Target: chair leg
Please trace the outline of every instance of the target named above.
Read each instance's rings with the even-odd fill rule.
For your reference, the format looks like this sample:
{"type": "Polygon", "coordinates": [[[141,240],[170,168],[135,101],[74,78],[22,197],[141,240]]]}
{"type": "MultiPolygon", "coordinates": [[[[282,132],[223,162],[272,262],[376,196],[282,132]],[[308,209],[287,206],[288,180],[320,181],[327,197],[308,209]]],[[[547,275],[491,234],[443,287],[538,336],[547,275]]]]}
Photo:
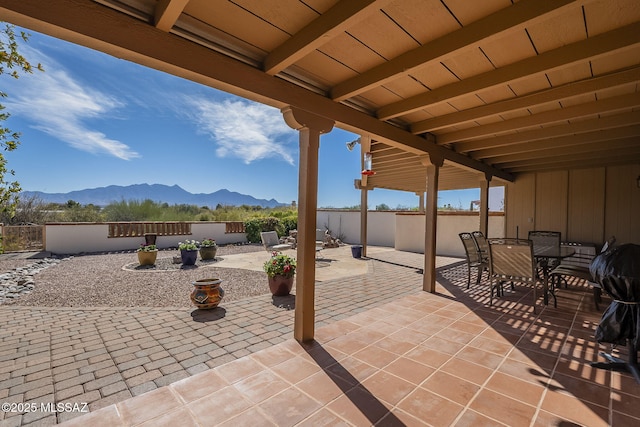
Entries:
{"type": "Polygon", "coordinates": [[[471,288],[470,287],[471,272],[471,268],[469,264],[468,265],[468,276],[467,289],[471,288]]]}
{"type": "Polygon", "coordinates": [[[476,283],[476,287],[478,287],[480,283],[483,271],[483,266],[482,268],[481,266],[477,268],[477,274],[476,283]]]}

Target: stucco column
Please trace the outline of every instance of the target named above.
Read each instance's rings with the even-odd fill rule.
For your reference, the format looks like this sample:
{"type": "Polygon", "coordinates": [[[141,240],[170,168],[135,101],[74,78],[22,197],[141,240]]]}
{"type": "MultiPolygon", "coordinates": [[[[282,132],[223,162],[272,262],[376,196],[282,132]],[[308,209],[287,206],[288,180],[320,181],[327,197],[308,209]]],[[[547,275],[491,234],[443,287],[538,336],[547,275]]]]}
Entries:
{"type": "Polygon", "coordinates": [[[488,224],[489,208],[488,204],[489,186],[492,176],[486,173],[484,178],[480,180],[480,210],[479,214],[480,218],[480,231],[486,236],[488,236],[488,224]]]}
{"type": "Polygon", "coordinates": [[[418,212],[423,213],[425,212],[425,205],[424,207],[425,199],[425,193],[423,192],[417,192],[416,194],[419,198],[418,208],[418,212]]]}
{"type": "Polygon", "coordinates": [[[423,283],[423,290],[428,292],[435,293],[436,283],[436,240],[437,218],[438,185],[439,173],[439,169],[443,164],[443,158],[431,155],[421,158],[422,164],[426,166],[427,178],[427,182],[425,218],[425,241],[423,283]]]}
{"type": "Polygon", "coordinates": [[[298,211],[297,260],[294,336],[298,341],[308,341],[314,339],[315,312],[314,308],[315,292],[315,250],[318,174],[318,155],[320,134],[329,132],[333,128],[334,122],[330,120],[293,107],[286,107],[281,110],[286,123],[291,127],[299,131],[299,143],[300,147],[299,162],[298,211]]]}

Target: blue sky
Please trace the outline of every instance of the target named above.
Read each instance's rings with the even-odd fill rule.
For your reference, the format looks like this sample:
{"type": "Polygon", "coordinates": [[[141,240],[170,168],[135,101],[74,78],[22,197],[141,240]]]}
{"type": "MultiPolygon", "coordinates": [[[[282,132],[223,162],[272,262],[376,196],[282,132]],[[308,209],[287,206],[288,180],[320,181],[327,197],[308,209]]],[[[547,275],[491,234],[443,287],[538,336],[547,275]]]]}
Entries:
{"type": "MultiPolygon", "coordinates": [[[[223,188],[263,199],[275,199],[286,204],[297,199],[298,155],[298,134],[286,125],[279,110],[101,53],[27,30],[31,36],[28,43],[21,43],[20,51],[32,64],[40,62],[46,71],[23,76],[17,80],[4,76],[1,84],[8,97],[3,102],[11,116],[7,123],[12,130],[20,132],[22,143],[16,151],[4,154],[24,190],[54,193],[113,185],[148,184],[178,185],[191,193],[210,193],[223,188]]],[[[357,138],[355,134],[336,128],[320,138],[318,206],[338,208],[360,204],[360,192],[354,188],[353,181],[360,177],[359,150],[347,151],[345,143],[357,138]]],[[[369,208],[384,203],[391,207],[417,207],[419,198],[413,193],[377,189],[369,193],[369,208]]],[[[468,208],[470,201],[479,199],[479,189],[439,193],[439,204],[468,208]]],[[[501,192],[490,198],[490,207],[498,209],[501,192]]]]}

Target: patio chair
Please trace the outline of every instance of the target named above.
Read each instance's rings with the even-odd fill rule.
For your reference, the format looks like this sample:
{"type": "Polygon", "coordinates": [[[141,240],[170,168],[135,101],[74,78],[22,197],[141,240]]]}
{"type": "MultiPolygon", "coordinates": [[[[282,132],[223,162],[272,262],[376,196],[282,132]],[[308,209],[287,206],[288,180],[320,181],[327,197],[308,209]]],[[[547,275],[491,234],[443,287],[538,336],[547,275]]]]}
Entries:
{"type": "Polygon", "coordinates": [[[488,263],[488,246],[486,238],[481,231],[473,231],[471,234],[476,243],[481,255],[482,259],[488,263]]]}
{"type": "Polygon", "coordinates": [[[268,253],[269,252],[277,251],[278,252],[292,248],[292,244],[281,244],[277,235],[276,231],[270,231],[268,232],[261,232],[261,237],[262,243],[268,253]]]}
{"type": "MultiPolygon", "coordinates": [[[[601,301],[602,290],[600,285],[594,281],[590,271],[590,264],[596,256],[590,256],[587,254],[576,254],[572,258],[576,257],[587,265],[565,264],[561,263],[550,272],[550,277],[554,280],[561,280],[565,281],[565,287],[568,285],[564,276],[575,277],[583,280],[592,286],[593,292],[594,303],[596,310],[600,310],[599,304],[601,301]]],[[[613,247],[616,241],[616,236],[611,236],[604,244],[600,252],[601,254],[606,252],[613,247]]]]}
{"type": "Polygon", "coordinates": [[[533,253],[533,245],[530,240],[507,238],[500,239],[488,239],[489,250],[490,294],[490,306],[492,303],[494,289],[498,297],[504,294],[503,285],[506,282],[510,282],[513,289],[515,282],[532,285],[533,289],[533,301],[534,313],[537,296],[536,287],[541,281],[536,272],[536,265],[533,253]]]}
{"type": "Polygon", "coordinates": [[[483,271],[488,270],[488,262],[482,258],[480,251],[471,233],[465,232],[458,234],[463,244],[465,251],[467,261],[468,275],[467,290],[470,286],[471,274],[471,269],[473,268],[477,269],[476,285],[479,285],[483,271]]]}
{"type": "MultiPolygon", "coordinates": [[[[549,248],[556,248],[559,252],[561,241],[561,232],[551,231],[541,231],[535,230],[533,231],[529,231],[528,238],[532,243],[534,253],[543,251],[549,248]]],[[[557,265],[543,265],[539,264],[538,267],[551,269],[557,265]]],[[[541,278],[540,270],[536,270],[541,278]]],[[[549,263],[546,259],[544,262],[549,263]]]]}
{"type": "Polygon", "coordinates": [[[324,231],[320,229],[316,229],[316,239],[315,244],[316,258],[318,258],[320,252],[324,247],[324,243],[325,233],[324,231]]]}

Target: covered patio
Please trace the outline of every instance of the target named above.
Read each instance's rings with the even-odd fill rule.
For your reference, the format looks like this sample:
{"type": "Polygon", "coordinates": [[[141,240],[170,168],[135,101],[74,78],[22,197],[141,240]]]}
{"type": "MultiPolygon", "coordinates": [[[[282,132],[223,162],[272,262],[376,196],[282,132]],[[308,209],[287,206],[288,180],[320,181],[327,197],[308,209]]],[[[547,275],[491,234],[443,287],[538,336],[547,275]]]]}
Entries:
{"type": "MultiPolygon", "coordinates": [[[[640,204],[640,91],[640,6],[636,0],[536,0],[477,2],[454,1],[366,0],[349,1],[63,0],[52,2],[0,0],[1,19],[279,108],[287,124],[300,131],[298,268],[293,341],[272,351],[289,356],[293,349],[297,363],[314,361],[312,370],[325,372],[324,381],[339,377],[339,396],[315,396],[311,408],[356,424],[470,424],[547,425],[564,420],[587,425],[626,424],[616,417],[638,417],[637,413],[617,409],[637,407],[637,391],[624,375],[584,371],[596,353],[590,337],[598,315],[586,313],[583,298],[574,293],[557,309],[546,307],[536,316],[515,300],[487,311],[485,303],[447,289],[436,267],[437,192],[444,189],[481,188],[479,230],[487,232],[489,186],[505,185],[506,236],[525,235],[530,230],[558,230],[565,240],[600,244],[613,234],[619,243],[640,243],[640,225],[636,219],[640,204]],[[376,311],[386,322],[365,315],[340,322],[338,326],[316,331],[315,218],[320,138],[335,126],[357,133],[362,156],[371,152],[373,176],[354,174],[364,208],[369,190],[380,188],[414,192],[425,200],[423,273],[419,278],[424,293],[399,299],[376,311]],[[360,375],[358,351],[381,348],[400,358],[431,341],[427,365],[446,374],[463,370],[463,381],[474,383],[439,401],[431,392],[418,399],[420,405],[403,404],[412,393],[382,397],[386,391],[405,389],[384,384],[401,380],[410,383],[413,393],[421,393],[426,377],[417,385],[397,371],[386,372],[391,361],[369,360],[375,369],[360,375]],[[457,337],[456,324],[473,330],[473,336],[490,334],[503,345],[494,358],[473,361],[473,370],[464,371],[468,361],[438,360],[442,335],[457,337]],[[488,387],[502,367],[510,370],[512,355],[519,364],[533,346],[552,358],[520,366],[501,390],[488,387]],[[541,388],[517,401],[534,407],[501,412],[501,403],[514,397],[526,379],[541,388]],[[357,407],[360,419],[349,418],[336,401],[357,407]],[[390,334],[406,337],[411,347],[389,345],[390,334]],[[492,372],[472,380],[485,364],[494,365],[492,372]],[[580,395],[587,390],[596,392],[598,399],[580,395]],[[515,413],[524,415],[518,420],[500,418],[515,413]],[[574,407],[572,414],[558,413],[574,407]],[[462,407],[449,411],[452,403],[462,407]]],[[[181,416],[192,400],[166,389],[163,395],[168,406],[181,416]]],[[[297,379],[281,378],[283,399],[300,390],[297,379]]],[[[455,358],[470,345],[464,335],[449,355],[455,358]]],[[[245,363],[265,370],[267,376],[276,368],[254,359],[245,363]]],[[[269,405],[242,413],[254,418],[270,412],[269,405]]],[[[367,215],[363,208],[361,241],[366,247],[367,215]]],[[[223,378],[220,389],[241,378],[223,378]]],[[[103,411],[104,420],[115,413],[103,411]]],[[[455,383],[440,377],[450,388],[455,383]]]]}

